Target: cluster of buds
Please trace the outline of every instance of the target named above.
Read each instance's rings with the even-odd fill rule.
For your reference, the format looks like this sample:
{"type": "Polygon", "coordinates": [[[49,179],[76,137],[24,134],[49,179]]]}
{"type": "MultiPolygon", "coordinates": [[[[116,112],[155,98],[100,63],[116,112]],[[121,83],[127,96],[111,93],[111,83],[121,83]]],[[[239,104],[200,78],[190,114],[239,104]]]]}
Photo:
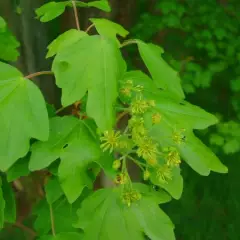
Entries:
{"type": "Polygon", "coordinates": [[[172,135],[172,140],[178,145],[180,145],[185,142],[186,138],[186,137],[183,133],[187,130],[183,129],[180,129],[180,131],[174,131],[172,135]]]}
{"type": "Polygon", "coordinates": [[[141,193],[140,193],[137,191],[133,189],[132,190],[126,191],[122,194],[122,202],[128,206],[128,207],[132,206],[130,205],[135,202],[140,200],[142,196],[141,193]]]}
{"type": "Polygon", "coordinates": [[[117,185],[118,184],[123,185],[128,183],[129,182],[128,175],[125,173],[121,173],[117,175],[114,181],[117,185]]]}
{"type": "Polygon", "coordinates": [[[131,80],[127,80],[124,85],[120,90],[120,91],[122,95],[127,97],[131,97],[132,93],[132,92],[141,93],[143,90],[144,89],[143,86],[139,85],[134,86],[133,81],[131,80]]]}
{"type": "Polygon", "coordinates": [[[157,177],[159,182],[164,183],[168,183],[168,181],[172,180],[172,168],[171,168],[166,164],[159,166],[157,170],[157,177]]]}
{"type": "Polygon", "coordinates": [[[170,167],[177,167],[181,164],[181,160],[180,155],[178,151],[175,147],[169,147],[163,150],[166,155],[165,157],[166,161],[166,164],[170,167]]]}

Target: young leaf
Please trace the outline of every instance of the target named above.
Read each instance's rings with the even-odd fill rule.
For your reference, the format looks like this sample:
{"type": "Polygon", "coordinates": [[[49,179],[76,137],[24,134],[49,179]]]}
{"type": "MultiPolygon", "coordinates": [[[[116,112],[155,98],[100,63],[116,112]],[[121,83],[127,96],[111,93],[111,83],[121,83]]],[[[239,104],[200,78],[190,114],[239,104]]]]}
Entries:
{"type": "Polygon", "coordinates": [[[82,229],[84,232],[84,240],[113,240],[111,239],[119,240],[125,239],[144,240],[144,233],[152,240],[174,240],[173,225],[167,215],[159,208],[157,203],[153,199],[143,195],[140,200],[132,203],[130,207],[122,203],[121,193],[120,189],[103,189],[97,191],[83,201],[81,209],[78,211],[79,221],[75,226],[82,229]]]}
{"type": "Polygon", "coordinates": [[[16,61],[19,55],[19,53],[17,50],[17,49],[20,45],[20,44],[8,29],[0,29],[0,50],[1,48],[0,55],[0,59],[7,61],[16,61]]]}
{"type": "Polygon", "coordinates": [[[5,206],[6,204],[3,196],[2,183],[2,179],[0,179],[1,183],[0,192],[0,229],[1,229],[3,228],[5,219],[4,218],[5,206]]]}
{"type": "Polygon", "coordinates": [[[180,168],[179,168],[176,167],[172,169],[172,179],[167,182],[160,182],[157,176],[157,170],[156,172],[155,168],[153,172],[151,172],[151,178],[150,176],[151,181],[154,185],[159,186],[164,189],[171,194],[173,198],[178,199],[180,199],[182,194],[183,188],[183,179],[180,173],[180,168]]]}
{"type": "Polygon", "coordinates": [[[106,12],[110,12],[111,10],[111,8],[108,2],[108,0],[101,0],[97,1],[94,1],[87,3],[89,7],[93,7],[97,8],[106,12]]]}
{"type": "Polygon", "coordinates": [[[48,52],[46,58],[52,57],[63,49],[68,47],[72,44],[76,42],[82,38],[86,36],[88,36],[86,32],[75,30],[77,29],[70,29],[56,38],[48,47],[48,52]]]}
{"type": "Polygon", "coordinates": [[[146,99],[150,100],[154,100],[156,103],[156,108],[159,112],[162,115],[169,119],[173,125],[179,125],[182,127],[194,129],[204,129],[208,127],[217,123],[218,119],[213,115],[209,113],[197,106],[191,104],[187,102],[174,97],[173,94],[163,91],[159,90],[151,79],[146,75],[140,71],[131,71],[126,73],[121,81],[123,86],[128,80],[132,80],[135,86],[139,85],[143,86],[143,94],[146,99]]]}
{"type": "Polygon", "coordinates": [[[162,118],[161,122],[149,128],[150,134],[162,147],[174,146],[178,149],[183,159],[197,172],[202,175],[209,175],[211,170],[216,172],[223,173],[227,173],[227,167],[223,165],[213,152],[201,142],[198,138],[194,136],[192,130],[187,130],[183,133],[184,137],[183,142],[179,144],[173,141],[173,135],[176,130],[173,126],[175,126],[165,118],[162,118]],[[160,139],[159,136],[163,136],[160,139]]]}
{"type": "Polygon", "coordinates": [[[8,170],[16,161],[18,159],[25,156],[29,149],[29,142],[30,138],[35,138],[44,141],[48,139],[49,129],[49,125],[46,106],[42,95],[38,88],[31,81],[24,79],[21,73],[15,68],[7,64],[0,62],[0,73],[1,71],[0,80],[0,130],[1,134],[0,145],[0,169],[4,171],[8,170]]]}
{"type": "Polygon", "coordinates": [[[120,25],[111,21],[107,19],[103,19],[91,18],[90,20],[95,26],[99,34],[106,37],[110,38],[117,41],[120,44],[117,38],[117,34],[118,35],[125,38],[129,33],[129,32],[120,25]]]}
{"type": "Polygon", "coordinates": [[[137,40],[137,42],[140,54],[152,77],[157,86],[158,87],[168,91],[174,95],[175,96],[181,99],[184,98],[184,94],[181,86],[181,82],[180,77],[179,77],[177,72],[170,67],[161,56],[163,53],[163,49],[156,45],[152,44],[147,44],[139,40],[137,40]]]}
{"type": "Polygon", "coordinates": [[[65,233],[60,233],[55,236],[50,236],[52,235],[47,236],[43,236],[38,239],[39,240],[79,240],[83,239],[83,234],[74,232],[65,232],[67,233],[63,232],[65,233]]]}
{"type": "Polygon", "coordinates": [[[98,126],[102,131],[111,129],[115,121],[115,114],[114,105],[118,95],[117,88],[117,84],[122,75],[125,70],[125,63],[117,46],[112,40],[97,36],[87,36],[60,52],[54,60],[52,69],[55,74],[57,84],[62,90],[62,104],[65,106],[69,105],[81,99],[88,90],[87,110],[87,114],[95,120],[98,126]]]}
{"type": "Polygon", "coordinates": [[[11,184],[7,182],[7,181],[4,177],[2,180],[2,189],[3,195],[5,202],[4,217],[4,221],[10,223],[15,223],[16,219],[16,206],[15,197],[11,184]]]}
{"type": "Polygon", "coordinates": [[[70,203],[74,202],[80,195],[84,187],[92,187],[92,180],[87,171],[90,163],[95,162],[102,166],[103,168],[107,165],[101,155],[100,145],[93,134],[91,128],[88,126],[86,121],[82,121],[72,117],[57,117],[50,120],[50,136],[48,141],[34,143],[32,149],[32,153],[29,168],[34,171],[45,168],[59,158],[62,160],[58,169],[58,173],[61,185],[70,203]]]}
{"type": "MultiPolygon", "coordinates": [[[[78,201],[72,205],[68,203],[66,198],[62,197],[54,203],[52,207],[53,211],[53,216],[54,220],[55,230],[57,234],[64,232],[77,232],[75,231],[77,230],[72,227],[73,222],[75,222],[77,217],[76,211],[80,206],[80,201],[78,201]]],[[[51,229],[51,224],[50,209],[48,203],[44,200],[42,200],[36,207],[33,212],[33,214],[37,216],[36,220],[34,223],[34,228],[37,232],[40,235],[44,235],[48,234],[51,229]]]]}
{"type": "Polygon", "coordinates": [[[59,2],[54,2],[54,1],[45,4],[36,10],[37,17],[41,19],[39,20],[42,22],[47,22],[52,20],[59,16],[63,13],[64,13],[66,7],[69,3],[69,1],[59,2]]]}
{"type": "Polygon", "coordinates": [[[29,160],[29,156],[26,156],[26,157],[19,159],[7,172],[7,181],[10,182],[11,182],[19,178],[24,176],[28,176],[30,172],[28,168],[29,160]]]}
{"type": "Polygon", "coordinates": [[[63,192],[58,179],[57,177],[52,177],[47,183],[45,186],[46,198],[49,205],[50,203],[50,205],[57,201],[63,194],[63,192]]]}
{"type": "Polygon", "coordinates": [[[5,30],[6,26],[6,23],[4,19],[0,16],[0,32],[4,30],[5,30]]]}

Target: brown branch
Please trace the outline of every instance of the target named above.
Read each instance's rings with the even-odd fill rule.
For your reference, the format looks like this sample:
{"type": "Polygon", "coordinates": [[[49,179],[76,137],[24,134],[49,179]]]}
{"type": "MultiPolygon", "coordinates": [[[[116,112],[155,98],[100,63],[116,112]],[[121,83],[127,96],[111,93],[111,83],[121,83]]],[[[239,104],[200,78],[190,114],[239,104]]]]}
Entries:
{"type": "Polygon", "coordinates": [[[16,222],[14,225],[14,226],[19,228],[28,233],[34,238],[38,235],[37,234],[35,231],[19,222],[16,222]]]}
{"type": "Polygon", "coordinates": [[[117,118],[117,123],[126,115],[130,112],[127,111],[123,111],[125,112],[120,113],[117,118]]]}
{"type": "Polygon", "coordinates": [[[73,8],[74,12],[75,20],[77,29],[80,31],[80,27],[78,13],[77,7],[75,1],[72,1],[73,8]]]}
{"type": "Polygon", "coordinates": [[[55,74],[51,71],[43,71],[39,72],[33,73],[24,77],[24,78],[29,79],[39,76],[44,75],[51,75],[55,74]]]}

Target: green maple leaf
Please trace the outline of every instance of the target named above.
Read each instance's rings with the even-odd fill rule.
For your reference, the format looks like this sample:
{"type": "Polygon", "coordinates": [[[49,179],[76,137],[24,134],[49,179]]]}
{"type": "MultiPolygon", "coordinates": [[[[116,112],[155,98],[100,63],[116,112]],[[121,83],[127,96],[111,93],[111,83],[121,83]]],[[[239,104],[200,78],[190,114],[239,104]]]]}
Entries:
{"type": "Polygon", "coordinates": [[[71,29],[58,36],[48,47],[48,52],[46,57],[48,58],[53,56],[59,52],[63,49],[66,48],[72,44],[76,42],[82,38],[86,36],[88,36],[86,32],[75,30],[77,29],[71,29]]]}
{"type": "Polygon", "coordinates": [[[150,197],[142,193],[142,198],[138,201],[134,203],[129,207],[123,204],[121,198],[120,189],[103,189],[97,191],[83,201],[81,209],[78,210],[79,221],[75,226],[82,229],[84,231],[83,240],[113,240],[111,239],[119,240],[126,239],[143,240],[145,239],[144,234],[148,236],[149,239],[154,240],[174,240],[173,224],[166,214],[158,207],[158,203],[150,197]]]}
{"type": "MultiPolygon", "coordinates": [[[[37,18],[39,18],[41,22],[47,22],[52,20],[63,14],[66,8],[67,7],[71,7],[73,6],[72,1],[68,1],[58,2],[53,1],[43,5],[35,11],[37,15],[37,18]]],[[[94,7],[104,11],[109,12],[111,11],[110,5],[109,5],[108,1],[102,0],[98,1],[95,1],[87,3],[86,3],[79,1],[75,1],[76,6],[79,7],[84,7],[86,8],[90,7],[94,7]]]]}
{"type": "Polygon", "coordinates": [[[183,179],[180,173],[180,168],[178,167],[176,167],[172,169],[172,175],[171,180],[166,181],[168,182],[160,182],[157,176],[157,170],[155,169],[151,171],[150,179],[151,181],[154,185],[159,186],[164,189],[171,194],[173,198],[178,199],[180,199],[183,191],[183,179]]]}
{"type": "Polygon", "coordinates": [[[4,171],[8,170],[16,161],[18,159],[25,156],[29,149],[29,142],[30,138],[35,138],[44,141],[48,139],[49,131],[49,126],[47,111],[43,97],[39,89],[29,80],[24,78],[22,74],[15,68],[7,64],[0,62],[0,73],[1,71],[0,80],[0,130],[1,134],[0,147],[0,169],[4,171]]]}
{"type": "Polygon", "coordinates": [[[115,40],[120,44],[116,36],[117,35],[118,35],[125,38],[129,33],[129,32],[120,25],[116,23],[106,19],[102,19],[92,18],[89,20],[93,23],[97,30],[99,34],[110,38],[115,40]]]}
{"type": "Polygon", "coordinates": [[[117,87],[118,89],[118,81],[125,70],[125,63],[117,46],[112,40],[97,36],[87,36],[60,52],[53,61],[53,72],[55,73],[57,85],[62,89],[62,104],[65,106],[69,105],[81,99],[86,93],[88,90],[88,96],[86,109],[88,116],[92,117],[96,122],[98,126],[102,131],[111,129],[115,121],[115,111],[114,107],[118,94],[117,87]]]}
{"type": "MultiPolygon", "coordinates": [[[[72,226],[75,221],[77,220],[77,216],[76,212],[79,207],[81,202],[77,201],[73,204],[72,205],[68,203],[67,199],[64,197],[62,197],[56,201],[52,206],[52,209],[56,234],[58,234],[64,232],[76,232],[76,229],[72,226]]],[[[50,207],[46,201],[47,200],[42,200],[35,208],[33,211],[33,215],[37,216],[36,220],[34,223],[34,228],[37,232],[40,235],[44,235],[48,234],[51,229],[50,207]]]]}
{"type": "Polygon", "coordinates": [[[16,208],[15,195],[12,188],[12,186],[10,183],[9,184],[5,178],[2,178],[2,187],[3,197],[5,201],[4,216],[4,221],[10,223],[15,223],[16,221],[16,208]]]}
{"type": "Polygon", "coordinates": [[[81,240],[83,236],[82,235],[81,233],[71,232],[65,232],[67,233],[63,232],[65,233],[60,233],[55,236],[43,236],[38,239],[39,240],[81,240]]]}
{"type": "Polygon", "coordinates": [[[0,32],[4,30],[5,30],[6,26],[6,23],[4,19],[0,16],[0,32]]]}
{"type": "Polygon", "coordinates": [[[28,168],[29,160],[29,155],[28,155],[25,157],[20,159],[16,162],[15,163],[7,172],[7,178],[8,182],[12,182],[17,179],[24,176],[28,176],[30,172],[28,168]]]}
{"type": "Polygon", "coordinates": [[[0,59],[7,61],[16,61],[19,55],[19,53],[17,49],[20,45],[20,44],[8,29],[4,28],[3,28],[1,29],[0,30],[0,50],[1,48],[0,55],[0,59]]]}
{"type": "MultiPolygon", "coordinates": [[[[145,74],[140,71],[131,71],[126,73],[121,81],[121,84],[124,85],[128,80],[132,80],[135,86],[140,85],[144,87],[144,98],[151,100],[155,100],[156,104],[156,108],[159,113],[169,119],[173,125],[178,126],[195,129],[204,129],[208,127],[217,123],[218,121],[216,117],[197,106],[191,104],[187,102],[174,97],[174,95],[166,91],[162,91],[157,88],[155,83],[145,74]]],[[[132,99],[136,96],[132,95],[132,99]]]]}
{"type": "Polygon", "coordinates": [[[39,170],[47,167],[59,158],[62,159],[58,169],[58,174],[62,188],[68,199],[72,204],[80,195],[84,187],[92,187],[92,179],[89,172],[87,171],[91,163],[95,162],[104,168],[111,170],[112,158],[103,156],[100,148],[100,144],[94,132],[88,124],[86,120],[83,121],[73,117],[56,117],[50,120],[50,136],[48,141],[44,142],[38,142],[33,144],[31,157],[29,167],[32,171],[39,170]]]}
{"type": "Polygon", "coordinates": [[[45,4],[39,8],[35,11],[37,15],[41,22],[47,22],[52,20],[64,13],[66,6],[70,3],[67,1],[63,1],[65,2],[50,2],[45,4]]]}
{"type": "Polygon", "coordinates": [[[162,57],[163,51],[164,53],[163,49],[156,45],[152,44],[147,44],[139,40],[137,40],[137,42],[140,54],[152,77],[157,86],[158,87],[163,89],[166,90],[171,93],[175,96],[181,99],[184,98],[184,94],[181,85],[181,81],[179,76],[177,72],[168,65],[162,57]]]}
{"type": "Polygon", "coordinates": [[[5,219],[4,218],[5,206],[6,204],[3,196],[2,183],[2,179],[0,178],[1,183],[0,192],[0,229],[3,228],[5,219]]]}

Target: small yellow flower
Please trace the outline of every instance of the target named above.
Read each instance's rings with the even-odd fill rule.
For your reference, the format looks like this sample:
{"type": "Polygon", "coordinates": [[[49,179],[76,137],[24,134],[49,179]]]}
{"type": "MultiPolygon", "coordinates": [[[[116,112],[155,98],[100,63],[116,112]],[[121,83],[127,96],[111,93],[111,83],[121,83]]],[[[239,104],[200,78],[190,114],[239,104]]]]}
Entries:
{"type": "Polygon", "coordinates": [[[116,160],[114,161],[112,166],[114,170],[118,170],[121,166],[121,160],[116,160]]]}
{"type": "Polygon", "coordinates": [[[131,95],[131,88],[127,87],[125,87],[121,89],[120,92],[124,95],[128,97],[132,96],[131,95]]]}
{"type": "Polygon", "coordinates": [[[143,138],[138,144],[138,148],[137,152],[138,156],[144,158],[146,160],[152,159],[156,159],[157,148],[157,144],[152,142],[152,140],[151,139],[146,137],[147,138],[143,138]]]}
{"type": "Polygon", "coordinates": [[[115,132],[112,130],[110,131],[106,131],[104,132],[104,136],[100,138],[101,142],[104,142],[101,145],[101,149],[102,147],[103,151],[105,151],[110,150],[108,151],[112,152],[114,148],[118,147],[120,135],[120,132],[119,131],[115,132]]]}
{"type": "Polygon", "coordinates": [[[151,166],[156,166],[158,162],[157,159],[156,155],[153,155],[152,158],[146,159],[146,162],[151,166]]]}
{"type": "Polygon", "coordinates": [[[136,100],[132,103],[131,108],[132,114],[142,114],[146,112],[148,110],[149,106],[147,101],[145,100],[144,100],[138,99],[140,100],[136,100]]]}
{"type": "Polygon", "coordinates": [[[158,113],[154,113],[152,116],[152,122],[153,124],[157,124],[161,122],[162,116],[158,113]]]}
{"type": "Polygon", "coordinates": [[[181,162],[180,156],[179,152],[175,149],[172,149],[167,155],[166,159],[167,161],[167,165],[171,167],[175,166],[179,166],[181,162]]]}
{"type": "Polygon", "coordinates": [[[148,180],[150,176],[150,172],[147,170],[145,171],[144,172],[143,177],[144,181],[147,181],[148,180]]]}
{"type": "Polygon", "coordinates": [[[148,104],[150,107],[155,107],[156,105],[155,100],[150,100],[149,99],[148,104]]]}
{"type": "Polygon", "coordinates": [[[117,175],[114,181],[116,184],[121,184],[122,185],[127,183],[128,181],[128,176],[126,174],[122,173],[121,173],[117,175]]]}
{"type": "Polygon", "coordinates": [[[160,166],[157,171],[157,177],[159,181],[159,182],[164,183],[168,183],[168,181],[172,180],[172,173],[171,168],[167,165],[162,165],[164,166],[160,166]]]}
{"type": "Polygon", "coordinates": [[[140,200],[142,196],[138,191],[134,190],[129,190],[131,191],[127,191],[123,193],[122,198],[122,202],[128,206],[128,207],[132,206],[130,205],[135,202],[140,200]]]}
{"type": "Polygon", "coordinates": [[[185,143],[185,135],[182,133],[186,131],[185,129],[181,129],[180,131],[174,131],[172,135],[172,139],[175,143],[179,145],[183,143],[184,141],[185,143]]]}

